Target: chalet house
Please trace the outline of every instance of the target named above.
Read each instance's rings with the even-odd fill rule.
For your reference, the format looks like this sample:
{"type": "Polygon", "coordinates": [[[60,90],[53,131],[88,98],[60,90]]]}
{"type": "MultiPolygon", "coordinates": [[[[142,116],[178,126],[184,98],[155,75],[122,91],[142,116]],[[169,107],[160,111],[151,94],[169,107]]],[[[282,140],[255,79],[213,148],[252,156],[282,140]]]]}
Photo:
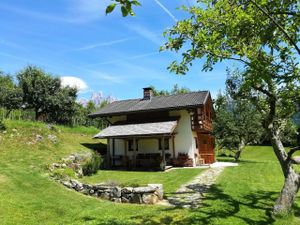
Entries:
{"type": "Polygon", "coordinates": [[[157,168],[165,169],[165,166],[188,166],[192,167],[201,164],[210,164],[215,161],[214,146],[214,138],[212,134],[212,119],[214,112],[212,100],[209,91],[203,91],[172,95],[168,96],[153,96],[153,92],[151,88],[143,88],[143,98],[117,101],[110,104],[89,116],[93,118],[100,117],[106,120],[110,125],[99,133],[93,137],[107,140],[107,152],[106,156],[108,161],[111,166],[130,167],[134,168],[139,167],[144,167],[152,169],[157,168]]]}

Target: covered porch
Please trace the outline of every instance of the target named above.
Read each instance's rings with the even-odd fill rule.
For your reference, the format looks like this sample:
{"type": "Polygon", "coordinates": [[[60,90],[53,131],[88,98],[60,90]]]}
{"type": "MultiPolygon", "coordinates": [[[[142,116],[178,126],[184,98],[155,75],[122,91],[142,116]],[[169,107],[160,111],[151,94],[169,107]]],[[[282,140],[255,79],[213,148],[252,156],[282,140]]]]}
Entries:
{"type": "Polygon", "coordinates": [[[112,125],[103,130],[98,134],[93,137],[98,138],[102,138],[107,139],[107,148],[106,161],[109,168],[121,168],[137,170],[141,168],[151,170],[165,170],[167,165],[172,164],[172,159],[176,157],[175,152],[175,138],[176,134],[174,131],[177,125],[177,120],[172,121],[156,122],[119,125],[112,125]]]}

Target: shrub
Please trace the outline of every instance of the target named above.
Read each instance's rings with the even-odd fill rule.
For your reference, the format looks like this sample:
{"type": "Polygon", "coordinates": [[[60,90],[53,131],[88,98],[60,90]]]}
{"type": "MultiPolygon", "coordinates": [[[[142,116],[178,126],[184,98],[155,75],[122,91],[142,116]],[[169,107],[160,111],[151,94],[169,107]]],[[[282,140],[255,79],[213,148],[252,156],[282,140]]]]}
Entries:
{"type": "Polygon", "coordinates": [[[90,175],[95,173],[99,170],[101,165],[103,161],[102,157],[97,153],[93,153],[91,159],[85,163],[82,167],[83,176],[84,175],[90,175]]]}
{"type": "Polygon", "coordinates": [[[0,120],[0,130],[4,131],[5,129],[6,131],[6,127],[3,121],[4,120],[0,120]]]}

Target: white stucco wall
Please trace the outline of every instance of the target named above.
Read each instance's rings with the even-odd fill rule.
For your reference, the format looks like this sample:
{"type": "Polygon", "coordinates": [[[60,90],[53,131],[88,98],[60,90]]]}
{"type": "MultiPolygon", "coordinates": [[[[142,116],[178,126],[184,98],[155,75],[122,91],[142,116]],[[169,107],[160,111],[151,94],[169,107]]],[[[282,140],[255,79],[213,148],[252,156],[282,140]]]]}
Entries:
{"type": "Polygon", "coordinates": [[[176,156],[180,153],[186,153],[190,156],[189,157],[193,159],[193,163],[195,167],[195,158],[194,156],[196,149],[194,138],[194,135],[191,129],[191,125],[190,116],[187,110],[181,110],[179,111],[172,111],[170,112],[170,116],[180,116],[180,120],[179,121],[176,129],[175,130],[176,134],[175,139],[175,150],[176,156]]]}

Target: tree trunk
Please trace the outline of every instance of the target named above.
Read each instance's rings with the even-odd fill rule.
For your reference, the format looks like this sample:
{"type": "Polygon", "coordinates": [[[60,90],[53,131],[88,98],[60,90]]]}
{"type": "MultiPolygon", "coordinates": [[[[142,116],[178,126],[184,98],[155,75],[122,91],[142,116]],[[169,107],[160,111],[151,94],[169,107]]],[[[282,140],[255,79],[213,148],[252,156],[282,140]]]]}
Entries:
{"type": "Polygon", "coordinates": [[[273,211],[275,215],[288,213],[291,209],[292,207],[298,192],[299,188],[299,175],[293,170],[291,166],[290,167],[291,171],[290,171],[285,179],[283,188],[282,189],[280,195],[275,204],[273,211]]]}
{"type": "Polygon", "coordinates": [[[276,134],[279,132],[270,132],[271,141],[273,148],[274,151],[280,163],[282,171],[285,177],[284,184],[279,197],[276,202],[274,207],[273,210],[274,215],[284,214],[288,213],[291,209],[296,197],[297,193],[299,189],[299,174],[296,173],[292,167],[292,162],[288,159],[287,154],[278,135],[276,134]]]}
{"type": "Polygon", "coordinates": [[[245,143],[243,139],[239,145],[237,152],[236,152],[234,157],[236,162],[240,160],[239,159],[241,155],[242,151],[245,146],[245,143]]]}
{"type": "Polygon", "coordinates": [[[39,111],[39,109],[35,109],[35,120],[38,121],[40,116],[39,111]]]}

